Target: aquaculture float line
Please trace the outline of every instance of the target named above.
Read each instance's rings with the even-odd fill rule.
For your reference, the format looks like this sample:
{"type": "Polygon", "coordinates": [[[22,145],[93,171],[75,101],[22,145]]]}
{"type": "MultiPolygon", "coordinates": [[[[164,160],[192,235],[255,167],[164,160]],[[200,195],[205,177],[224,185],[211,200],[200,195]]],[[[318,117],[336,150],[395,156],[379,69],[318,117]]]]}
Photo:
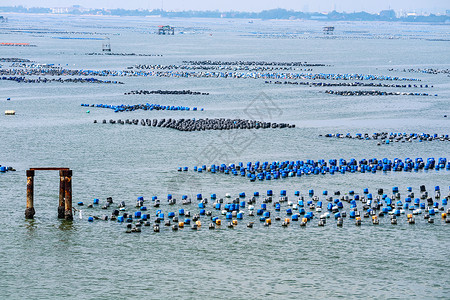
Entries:
{"type": "MultiPolygon", "coordinates": [[[[447,158],[439,158],[437,162],[434,158],[429,158],[425,161],[421,158],[417,158],[413,160],[407,157],[404,161],[398,158],[391,160],[387,158],[379,159],[374,158],[370,159],[363,159],[359,161],[353,158],[348,161],[342,158],[340,159],[331,159],[327,162],[323,159],[316,161],[312,160],[300,161],[285,161],[283,162],[275,161],[271,163],[267,162],[261,163],[258,161],[254,163],[248,162],[246,168],[241,161],[237,164],[213,164],[208,167],[204,165],[200,167],[195,166],[193,170],[198,173],[207,172],[214,174],[218,173],[229,174],[236,176],[246,177],[252,181],[260,180],[261,181],[266,180],[313,175],[320,175],[339,173],[344,174],[347,172],[354,173],[358,172],[363,173],[375,173],[379,171],[387,172],[392,171],[396,172],[403,171],[414,171],[435,169],[437,171],[445,169],[450,172],[450,162],[447,162],[447,158]]],[[[188,167],[179,167],[177,171],[187,171],[188,167]]]]}
{"type": "MultiPolygon", "coordinates": [[[[422,93],[402,92],[398,92],[376,91],[377,90],[367,91],[363,90],[357,91],[342,91],[326,90],[325,93],[330,94],[344,96],[383,96],[400,95],[405,96],[403,95],[410,96],[433,96],[433,95],[426,93],[422,93]]],[[[435,97],[438,94],[434,94],[435,97]]]]}
{"type": "Polygon", "coordinates": [[[433,88],[433,85],[421,84],[422,85],[410,84],[391,84],[375,83],[371,82],[367,83],[359,82],[341,82],[337,83],[323,82],[309,82],[287,81],[265,81],[266,84],[291,85],[299,85],[319,87],[362,87],[360,86],[367,87],[376,87],[399,88],[433,88]]]}
{"type": "Polygon", "coordinates": [[[0,46],[15,47],[37,47],[37,46],[32,44],[26,43],[0,43],[0,46]]]}
{"type": "Polygon", "coordinates": [[[380,140],[384,143],[395,142],[409,142],[416,141],[420,142],[427,141],[450,141],[450,137],[448,134],[444,135],[444,134],[439,135],[435,133],[436,134],[422,133],[399,133],[377,132],[372,134],[366,133],[357,133],[353,136],[351,133],[343,134],[339,133],[333,134],[318,135],[322,137],[344,139],[372,140],[380,140]]]}
{"type": "Polygon", "coordinates": [[[152,91],[144,90],[134,90],[123,94],[128,95],[147,95],[151,94],[176,95],[209,95],[209,93],[203,92],[198,92],[187,90],[150,90],[152,91]]]}
{"type": "Polygon", "coordinates": [[[51,38],[55,39],[70,40],[103,40],[103,38],[89,37],[67,37],[55,36],[51,38]]]}
{"type": "Polygon", "coordinates": [[[53,82],[62,83],[85,83],[108,84],[123,84],[123,82],[117,81],[100,80],[95,78],[74,78],[64,79],[60,78],[56,79],[48,78],[41,78],[41,77],[33,79],[24,77],[18,77],[14,76],[8,77],[2,76],[4,77],[0,77],[0,80],[9,81],[14,81],[18,83],[55,83],[53,82]]]}
{"type": "MultiPolygon", "coordinates": [[[[143,227],[150,227],[153,232],[168,231],[175,231],[188,227],[196,231],[204,227],[211,229],[219,229],[223,227],[232,229],[240,226],[249,228],[258,227],[271,227],[272,223],[277,228],[294,226],[298,227],[317,226],[322,227],[329,223],[339,227],[346,225],[366,226],[416,224],[416,218],[423,215],[421,224],[434,224],[441,220],[440,224],[450,224],[450,208],[446,209],[450,195],[441,199],[441,191],[439,186],[434,186],[434,197],[426,191],[426,187],[421,185],[416,195],[409,186],[403,198],[398,187],[392,187],[392,196],[388,196],[381,187],[373,195],[366,187],[362,193],[357,193],[353,190],[341,195],[341,191],[335,191],[333,196],[329,195],[328,191],[324,190],[321,196],[315,194],[312,188],[304,195],[295,190],[293,197],[287,195],[287,190],[281,190],[278,199],[271,190],[267,190],[266,196],[260,196],[259,192],[254,192],[252,197],[247,197],[244,191],[234,198],[228,192],[223,199],[218,197],[215,193],[211,194],[209,200],[200,193],[196,195],[195,213],[181,207],[192,206],[192,199],[187,195],[181,196],[181,203],[171,194],[161,200],[156,196],[151,196],[151,201],[147,201],[143,196],[138,196],[135,203],[127,206],[124,200],[114,205],[113,197],[108,197],[104,204],[97,198],[83,211],[91,215],[86,218],[89,223],[95,220],[115,221],[119,224],[126,223],[126,233],[141,232],[143,227]],[[104,214],[100,217],[96,212],[100,209],[113,211],[109,214],[104,214]]],[[[79,213],[82,219],[81,207],[85,204],[78,201],[79,213]]]]}
{"type": "Polygon", "coordinates": [[[20,58],[0,58],[0,62],[6,62],[15,63],[20,62],[29,63],[33,62],[31,60],[20,58]]]}
{"type": "Polygon", "coordinates": [[[101,53],[95,52],[91,53],[86,53],[86,55],[88,55],[93,56],[91,55],[100,56],[134,56],[145,57],[149,57],[156,56],[161,57],[164,55],[160,54],[148,54],[130,53],[119,53],[103,52],[101,53]]]}
{"type": "MultiPolygon", "coordinates": [[[[151,110],[149,111],[155,110],[159,111],[159,110],[182,111],[190,111],[191,109],[190,107],[180,106],[172,106],[168,105],[152,104],[147,103],[145,104],[128,105],[124,104],[119,105],[97,104],[81,104],[81,106],[88,107],[102,108],[106,108],[114,110],[114,112],[126,112],[140,110],[151,110]]],[[[192,111],[198,111],[196,110],[204,111],[204,108],[199,109],[193,106],[192,111]]]]}
{"type": "Polygon", "coordinates": [[[412,69],[401,69],[403,70],[395,69],[388,69],[388,71],[398,71],[411,73],[415,73],[434,74],[450,74],[450,69],[440,69],[432,68],[416,69],[410,68],[412,69]]]}
{"type": "Polygon", "coordinates": [[[17,171],[14,168],[9,166],[10,167],[4,166],[3,167],[0,163],[0,173],[5,173],[9,171],[17,171]]]}
{"type": "Polygon", "coordinates": [[[68,75],[73,76],[107,76],[130,77],[164,77],[187,78],[231,78],[254,79],[293,79],[302,80],[306,79],[315,80],[368,80],[391,81],[420,81],[419,79],[409,78],[404,78],[380,75],[352,74],[331,74],[321,73],[317,74],[307,73],[268,72],[224,72],[168,71],[146,71],[124,70],[95,70],[52,68],[41,68],[37,69],[0,69],[0,75],[34,75],[39,76],[39,75],[62,76],[68,75]]]}
{"type": "MultiPolygon", "coordinates": [[[[252,120],[238,119],[227,119],[223,118],[213,119],[177,119],[179,120],[168,118],[170,119],[162,119],[158,121],[157,119],[141,119],[140,124],[144,126],[163,127],[175,129],[181,131],[193,131],[216,130],[248,129],[257,129],[280,128],[295,128],[294,124],[266,122],[252,120]]],[[[108,123],[113,124],[122,124],[139,125],[139,119],[126,120],[124,121],[120,119],[116,121],[111,119],[108,123]]],[[[107,124],[107,120],[103,120],[102,123],[107,124]]],[[[96,119],[93,123],[98,123],[96,119]]]]}
{"type": "Polygon", "coordinates": [[[298,67],[302,67],[306,66],[308,67],[312,67],[327,66],[324,64],[316,64],[305,62],[279,62],[257,61],[218,61],[204,60],[202,61],[183,61],[184,64],[197,65],[201,65],[224,66],[243,65],[248,66],[279,66],[298,67]]]}
{"type": "MultiPolygon", "coordinates": [[[[208,65],[163,65],[156,64],[158,65],[153,65],[137,64],[132,67],[128,67],[128,69],[133,69],[133,68],[137,69],[154,70],[215,70],[238,71],[277,71],[277,70],[288,71],[297,70],[292,67],[279,67],[257,66],[244,66],[230,65],[226,66],[220,65],[216,66],[208,65]]],[[[305,71],[312,71],[312,69],[305,69],[305,71]]]]}

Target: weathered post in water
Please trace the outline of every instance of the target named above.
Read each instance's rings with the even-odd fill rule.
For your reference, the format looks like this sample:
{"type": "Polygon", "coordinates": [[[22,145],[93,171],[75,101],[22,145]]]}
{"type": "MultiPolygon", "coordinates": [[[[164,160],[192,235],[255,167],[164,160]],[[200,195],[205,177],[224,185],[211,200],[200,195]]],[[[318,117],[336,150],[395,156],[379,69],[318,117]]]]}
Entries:
{"type": "Polygon", "coordinates": [[[35,214],[34,203],[34,170],[28,170],[26,171],[27,181],[27,201],[25,213],[25,217],[28,219],[33,219],[35,214]]]}
{"type": "Polygon", "coordinates": [[[59,201],[58,210],[58,218],[63,218],[67,220],[73,220],[72,205],[72,186],[71,182],[72,176],[72,171],[68,168],[45,167],[43,168],[31,168],[26,171],[27,179],[27,203],[25,213],[25,217],[28,219],[33,219],[35,214],[34,203],[34,179],[35,171],[59,171],[60,179],[59,201]]]}
{"type": "Polygon", "coordinates": [[[62,170],[60,170],[60,182],[59,199],[58,214],[58,218],[63,219],[65,218],[65,182],[64,171],[62,170]]]}
{"type": "Polygon", "coordinates": [[[72,170],[65,170],[64,173],[64,180],[65,200],[65,219],[68,220],[73,220],[72,203],[72,186],[71,182],[72,176],[72,170]]]}

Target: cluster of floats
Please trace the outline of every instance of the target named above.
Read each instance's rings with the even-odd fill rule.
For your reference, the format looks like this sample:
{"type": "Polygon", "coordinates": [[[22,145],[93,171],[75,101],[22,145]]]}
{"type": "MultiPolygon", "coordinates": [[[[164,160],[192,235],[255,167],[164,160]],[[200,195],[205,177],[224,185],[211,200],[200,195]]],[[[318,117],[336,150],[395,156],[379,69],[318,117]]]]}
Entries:
{"type": "Polygon", "coordinates": [[[86,55],[95,56],[134,56],[147,57],[151,57],[155,56],[160,57],[164,55],[160,54],[151,54],[133,53],[125,53],[107,52],[93,52],[91,53],[86,53],[86,55]]]}
{"type": "Polygon", "coordinates": [[[28,59],[19,58],[1,57],[0,60],[0,62],[17,63],[21,62],[22,63],[31,63],[32,61],[28,59]]]}
{"type": "Polygon", "coordinates": [[[388,84],[384,83],[364,82],[309,82],[287,81],[265,81],[266,84],[289,85],[303,85],[313,87],[373,87],[396,88],[433,88],[433,85],[423,84],[388,84]]]}
{"type": "MultiPolygon", "coordinates": [[[[352,91],[330,90],[326,90],[325,93],[334,95],[345,96],[400,96],[398,95],[405,96],[433,96],[432,94],[424,93],[402,92],[383,91],[375,90],[362,90],[352,91]]],[[[434,94],[435,97],[438,94],[434,94]]]]}
{"type": "Polygon", "coordinates": [[[9,47],[37,47],[37,45],[26,43],[6,43],[2,42],[1,41],[0,46],[9,47]]]}
{"type": "Polygon", "coordinates": [[[172,95],[209,95],[209,93],[205,92],[199,92],[188,90],[149,90],[134,90],[129,92],[123,93],[126,95],[148,95],[153,94],[172,95]]]}
{"type": "Polygon", "coordinates": [[[333,134],[329,133],[324,135],[320,134],[319,136],[322,137],[342,139],[347,139],[370,140],[379,140],[378,145],[385,144],[389,144],[393,142],[401,142],[401,143],[417,141],[419,142],[430,141],[450,141],[450,138],[448,134],[444,134],[416,133],[408,133],[380,132],[376,132],[371,134],[367,133],[357,133],[353,135],[350,133],[345,134],[339,133],[333,134]]]}
{"type": "MultiPolygon", "coordinates": [[[[191,107],[181,106],[162,105],[160,104],[147,103],[145,104],[128,105],[124,104],[119,105],[99,104],[81,104],[81,106],[85,107],[104,108],[111,109],[115,112],[127,112],[139,110],[151,110],[149,111],[156,110],[185,111],[191,111],[191,107]]],[[[197,109],[199,108],[193,106],[192,111],[204,111],[204,108],[197,109]]]]}
{"type": "Polygon", "coordinates": [[[0,173],[5,173],[9,171],[17,171],[12,167],[8,166],[4,166],[0,164],[0,173]]]}
{"type": "Polygon", "coordinates": [[[391,71],[400,72],[416,73],[435,74],[450,74],[450,69],[445,69],[427,68],[420,68],[416,69],[412,68],[408,69],[391,69],[393,68],[387,70],[391,71]]]}
{"type": "Polygon", "coordinates": [[[75,83],[85,83],[108,84],[123,84],[123,82],[118,81],[102,80],[95,78],[70,78],[66,79],[60,78],[49,78],[43,77],[33,78],[29,78],[22,76],[1,76],[0,80],[7,81],[13,81],[19,83],[75,83]]]}
{"type": "MultiPolygon", "coordinates": [[[[154,65],[140,64],[132,66],[127,69],[152,70],[205,70],[203,71],[210,70],[233,71],[288,71],[297,70],[292,67],[276,67],[264,66],[242,65],[220,65],[216,66],[208,65],[162,65],[158,64],[154,65]]],[[[307,70],[312,70],[311,68],[307,70]]]]}
{"type": "MultiPolygon", "coordinates": [[[[295,128],[295,124],[269,122],[265,122],[253,120],[241,119],[227,119],[223,118],[209,119],[210,118],[202,119],[167,119],[141,119],[140,124],[143,126],[148,126],[170,128],[182,131],[193,131],[216,130],[248,129],[257,129],[280,128],[295,128]]],[[[139,119],[114,120],[110,119],[109,124],[122,124],[138,125],[139,123],[139,119]]],[[[102,124],[108,124],[107,120],[103,119],[102,124]]],[[[93,123],[98,123],[96,119],[93,123]]]]}
{"type": "Polygon", "coordinates": [[[327,65],[319,63],[299,62],[286,62],[264,61],[220,61],[204,60],[199,61],[183,61],[184,64],[193,65],[198,65],[221,66],[231,66],[235,65],[250,66],[277,66],[298,67],[321,67],[327,65]]]}
{"type": "Polygon", "coordinates": [[[78,69],[69,69],[58,66],[50,66],[48,65],[34,68],[29,67],[0,69],[0,76],[98,76],[133,77],[164,77],[187,78],[230,78],[253,79],[273,79],[314,80],[349,80],[372,81],[420,81],[419,79],[394,76],[379,75],[350,73],[316,73],[294,72],[252,72],[218,71],[194,71],[172,70],[165,71],[161,70],[152,71],[136,70],[129,69],[125,70],[100,70],[78,69]]]}
{"type": "MultiPolygon", "coordinates": [[[[379,159],[374,158],[368,159],[357,160],[353,158],[348,161],[342,158],[340,159],[331,159],[327,162],[323,159],[315,161],[313,160],[282,161],[266,162],[261,163],[257,160],[256,163],[248,162],[246,168],[242,162],[226,164],[213,164],[208,167],[206,165],[200,166],[194,166],[193,171],[199,173],[206,172],[214,174],[223,174],[246,177],[252,181],[261,180],[259,181],[293,177],[301,177],[301,176],[333,174],[338,173],[344,174],[348,172],[353,173],[375,173],[379,171],[387,172],[391,171],[398,172],[402,171],[407,172],[423,170],[450,170],[450,162],[445,158],[439,158],[438,160],[429,157],[426,161],[421,158],[405,158],[404,160],[397,158],[391,160],[387,158],[379,159]]],[[[188,167],[179,167],[177,171],[188,171],[188,167]]]]}
{"type": "MultiPolygon", "coordinates": [[[[247,228],[260,227],[269,227],[273,224],[282,227],[289,227],[296,223],[301,227],[312,226],[324,226],[329,222],[339,227],[352,223],[357,226],[366,225],[393,224],[416,224],[416,218],[423,219],[424,224],[434,224],[436,219],[441,219],[443,223],[450,223],[450,208],[446,207],[450,198],[450,192],[446,197],[441,197],[441,191],[439,186],[435,186],[433,195],[427,192],[425,185],[421,185],[418,193],[413,192],[412,188],[408,187],[405,194],[399,191],[399,187],[393,187],[391,196],[380,187],[374,195],[366,188],[360,193],[351,190],[344,194],[336,190],[333,195],[326,190],[322,191],[321,195],[317,195],[312,188],[305,194],[295,191],[292,197],[287,195],[287,190],[281,190],[278,199],[271,190],[260,196],[259,192],[254,192],[252,197],[247,197],[244,191],[234,198],[228,192],[224,198],[220,198],[215,194],[211,194],[209,199],[201,194],[196,194],[194,202],[188,195],[182,195],[180,203],[172,194],[168,194],[166,200],[160,200],[157,196],[153,196],[150,201],[145,200],[143,196],[137,197],[136,203],[129,207],[123,200],[116,204],[109,196],[103,204],[98,198],[94,199],[92,204],[87,205],[88,221],[101,220],[105,221],[112,220],[121,224],[126,222],[126,233],[141,232],[142,226],[152,226],[154,232],[159,232],[165,229],[174,231],[188,227],[194,230],[199,230],[205,222],[208,229],[219,229],[223,224],[228,228],[234,228],[243,222],[247,228]],[[99,208],[106,210],[112,210],[111,214],[94,215],[99,208]],[[193,201],[197,207],[194,213],[182,207],[191,206],[193,201]]],[[[79,215],[83,219],[81,209],[74,209],[79,211],[79,215]]],[[[84,206],[84,202],[78,202],[79,207],[84,206]]]]}

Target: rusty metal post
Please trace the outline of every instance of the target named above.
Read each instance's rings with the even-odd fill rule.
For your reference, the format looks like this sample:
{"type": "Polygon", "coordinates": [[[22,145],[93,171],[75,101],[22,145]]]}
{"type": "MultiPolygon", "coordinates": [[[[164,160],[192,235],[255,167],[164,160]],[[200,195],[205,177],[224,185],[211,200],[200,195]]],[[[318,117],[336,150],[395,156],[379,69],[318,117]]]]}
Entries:
{"type": "Polygon", "coordinates": [[[64,171],[62,170],[60,170],[60,180],[59,199],[58,214],[58,218],[60,218],[64,219],[65,217],[65,184],[64,171]]]}
{"type": "Polygon", "coordinates": [[[28,219],[33,219],[35,214],[34,203],[34,171],[32,170],[28,170],[26,171],[27,181],[27,201],[25,213],[25,217],[28,219]]]}
{"type": "Polygon", "coordinates": [[[65,219],[68,220],[73,220],[72,201],[72,186],[71,182],[72,176],[72,170],[66,170],[65,172],[64,170],[65,192],[65,219]]]}

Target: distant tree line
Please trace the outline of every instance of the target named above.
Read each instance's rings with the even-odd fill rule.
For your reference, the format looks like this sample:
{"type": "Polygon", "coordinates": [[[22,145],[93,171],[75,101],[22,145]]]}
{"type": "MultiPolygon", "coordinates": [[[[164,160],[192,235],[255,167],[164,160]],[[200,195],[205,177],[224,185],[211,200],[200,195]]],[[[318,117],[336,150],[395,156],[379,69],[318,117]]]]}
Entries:
{"type": "MultiPolygon", "coordinates": [[[[170,11],[165,11],[160,9],[150,10],[107,9],[85,9],[80,7],[74,6],[66,14],[85,14],[123,16],[152,16],[190,18],[231,18],[260,19],[264,20],[271,19],[294,19],[317,20],[344,21],[388,21],[417,22],[450,23],[450,15],[437,15],[431,14],[427,16],[416,16],[396,17],[395,11],[391,10],[384,10],[377,14],[371,14],[363,11],[359,12],[346,13],[342,13],[335,11],[328,13],[308,13],[297,11],[282,9],[276,9],[264,10],[260,12],[247,12],[231,11],[227,12],[213,11],[196,11],[192,10],[176,12],[170,11]]],[[[52,13],[52,9],[38,7],[26,8],[22,6],[5,6],[0,8],[0,12],[37,13],[52,13]]]]}

